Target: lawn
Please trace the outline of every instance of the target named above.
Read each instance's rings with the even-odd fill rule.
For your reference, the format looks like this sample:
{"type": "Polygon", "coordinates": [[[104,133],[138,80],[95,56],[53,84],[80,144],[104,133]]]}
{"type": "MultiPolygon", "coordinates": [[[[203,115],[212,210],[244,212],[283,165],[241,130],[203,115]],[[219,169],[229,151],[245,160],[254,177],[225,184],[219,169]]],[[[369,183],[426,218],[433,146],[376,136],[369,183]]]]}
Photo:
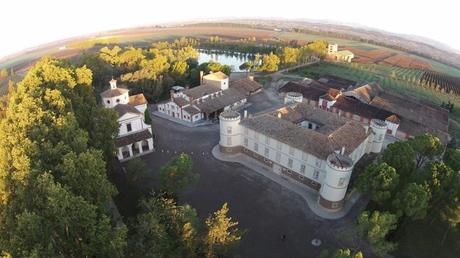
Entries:
{"type": "Polygon", "coordinates": [[[316,78],[320,76],[328,74],[337,76],[356,81],[362,84],[373,82],[379,83],[384,89],[416,97],[422,100],[431,102],[439,105],[443,102],[451,101],[455,105],[454,110],[450,115],[450,117],[460,123],[460,97],[440,92],[429,88],[424,88],[412,82],[422,75],[421,71],[391,66],[368,64],[343,64],[322,62],[322,63],[299,69],[293,72],[294,74],[306,77],[316,78]]]}

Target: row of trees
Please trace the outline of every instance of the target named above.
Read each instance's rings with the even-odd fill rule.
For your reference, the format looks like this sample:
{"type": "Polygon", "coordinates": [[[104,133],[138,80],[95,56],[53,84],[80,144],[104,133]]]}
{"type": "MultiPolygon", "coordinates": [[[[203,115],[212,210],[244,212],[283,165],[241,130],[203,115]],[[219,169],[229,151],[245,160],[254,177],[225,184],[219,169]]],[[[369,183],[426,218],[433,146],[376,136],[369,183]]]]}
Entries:
{"type": "Polygon", "coordinates": [[[427,134],[423,134],[404,142],[400,141],[389,145],[378,162],[367,167],[358,177],[355,182],[357,189],[370,196],[371,202],[369,211],[365,211],[358,219],[357,228],[360,233],[367,238],[378,255],[383,255],[396,249],[397,244],[387,241],[388,234],[396,229],[401,230],[409,222],[429,219],[431,223],[435,222],[446,228],[446,235],[449,229],[454,228],[460,223],[460,169],[460,150],[448,150],[444,153],[444,147],[437,137],[427,134]]]}
{"type": "Polygon", "coordinates": [[[72,67],[45,57],[36,64],[16,87],[11,87],[7,99],[4,115],[0,122],[0,248],[3,253],[16,257],[53,257],[102,256],[121,257],[126,246],[127,227],[112,225],[108,211],[108,203],[117,190],[106,178],[106,155],[113,152],[113,138],[117,133],[116,114],[97,105],[91,86],[92,71],[85,67],[72,67]]]}
{"type": "Polygon", "coordinates": [[[280,67],[287,67],[308,62],[314,59],[319,58],[323,58],[326,56],[328,44],[325,40],[317,40],[299,47],[283,47],[279,49],[275,52],[271,52],[267,54],[260,55],[256,53],[254,61],[244,62],[240,67],[240,69],[250,71],[262,71],[271,72],[278,71],[280,67]]]}

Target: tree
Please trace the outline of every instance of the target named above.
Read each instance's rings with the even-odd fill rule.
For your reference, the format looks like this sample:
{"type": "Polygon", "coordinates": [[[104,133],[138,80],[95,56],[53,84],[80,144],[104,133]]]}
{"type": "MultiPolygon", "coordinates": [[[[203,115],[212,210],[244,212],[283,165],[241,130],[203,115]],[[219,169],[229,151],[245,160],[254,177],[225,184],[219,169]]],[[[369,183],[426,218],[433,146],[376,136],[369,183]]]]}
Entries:
{"type": "Polygon", "coordinates": [[[127,162],[126,171],[127,169],[127,179],[130,185],[135,187],[139,187],[144,181],[148,180],[151,176],[148,174],[147,169],[145,162],[141,159],[140,158],[136,158],[127,162]]]}
{"type": "Polygon", "coordinates": [[[278,56],[271,52],[271,53],[267,55],[263,55],[262,58],[261,64],[258,68],[259,71],[262,71],[273,72],[278,70],[278,66],[280,62],[280,60],[278,56]]]}
{"type": "Polygon", "coordinates": [[[447,229],[442,241],[444,240],[450,228],[455,228],[460,222],[460,171],[455,171],[446,165],[441,161],[432,161],[426,166],[425,173],[427,173],[428,183],[432,192],[432,196],[430,205],[430,209],[434,215],[433,217],[438,219],[447,225],[447,229]]]}
{"type": "Polygon", "coordinates": [[[339,249],[332,252],[332,253],[328,250],[323,251],[320,255],[320,258],[364,258],[364,256],[361,251],[353,252],[349,249],[339,249]]]}
{"type": "Polygon", "coordinates": [[[174,200],[165,197],[161,195],[152,195],[140,202],[141,211],[132,225],[129,239],[130,247],[129,253],[133,257],[198,257],[201,247],[200,240],[197,229],[198,220],[196,212],[193,208],[188,205],[180,206],[176,204],[174,200]]]}
{"type": "Polygon", "coordinates": [[[426,217],[430,201],[431,195],[429,188],[425,185],[421,185],[416,183],[409,183],[402,191],[400,194],[398,194],[392,204],[398,216],[405,216],[413,220],[423,219],[426,217]]]}
{"type": "Polygon", "coordinates": [[[399,141],[388,145],[384,151],[381,160],[386,163],[390,166],[396,169],[396,170],[400,176],[401,181],[407,182],[412,176],[415,170],[415,153],[410,144],[406,142],[399,141]]]}
{"type": "Polygon", "coordinates": [[[192,171],[192,162],[191,157],[187,154],[183,153],[169,162],[161,168],[159,173],[161,186],[164,191],[175,196],[181,192],[184,188],[198,180],[199,175],[192,171]]]}
{"type": "Polygon", "coordinates": [[[249,72],[253,69],[254,65],[252,62],[248,61],[246,62],[245,62],[239,66],[240,71],[241,70],[246,70],[244,71],[249,72]]]}
{"type": "Polygon", "coordinates": [[[0,79],[5,78],[8,76],[8,70],[7,72],[6,68],[2,68],[4,69],[1,69],[0,74],[0,79]]]}
{"type": "Polygon", "coordinates": [[[238,222],[232,220],[227,214],[229,210],[227,203],[224,203],[221,209],[217,211],[211,216],[206,220],[207,232],[205,237],[206,251],[206,257],[219,257],[226,256],[239,242],[241,240],[242,234],[237,228],[238,222]]]}
{"type": "Polygon", "coordinates": [[[448,149],[445,154],[444,156],[444,160],[445,164],[449,166],[451,168],[456,171],[460,170],[460,149],[448,149]]]}
{"type": "Polygon", "coordinates": [[[371,199],[380,205],[382,205],[388,200],[392,198],[395,194],[399,181],[399,175],[397,174],[395,169],[384,162],[376,164],[373,164],[367,167],[358,177],[356,181],[356,186],[358,190],[362,192],[370,195],[371,199]]]}
{"type": "Polygon", "coordinates": [[[281,50],[281,63],[282,63],[287,65],[299,63],[298,62],[300,58],[300,49],[297,48],[285,47],[281,50]]]}
{"type": "MultiPolygon", "coordinates": [[[[91,74],[86,67],[75,68],[46,57],[39,61],[29,71],[25,77],[10,93],[5,118],[0,121],[0,220],[2,224],[0,228],[0,249],[16,257],[73,257],[77,256],[96,257],[123,257],[125,242],[126,228],[112,225],[106,213],[107,204],[116,191],[107,179],[102,151],[90,146],[87,131],[81,127],[76,117],[79,110],[76,104],[81,97],[79,90],[86,89],[91,83],[91,74]]],[[[93,116],[90,111],[86,116],[93,116]]]]}
{"type": "Polygon", "coordinates": [[[375,211],[371,213],[368,211],[364,211],[359,217],[357,223],[357,229],[360,235],[366,238],[372,246],[376,254],[380,256],[383,256],[392,251],[396,248],[396,244],[386,240],[388,233],[393,230],[397,228],[397,216],[387,212],[383,212],[375,211]]]}
{"type": "Polygon", "coordinates": [[[444,147],[440,140],[436,137],[430,134],[421,134],[423,135],[418,135],[408,141],[408,142],[416,154],[416,168],[421,168],[427,160],[432,159],[442,154],[444,147]]]}

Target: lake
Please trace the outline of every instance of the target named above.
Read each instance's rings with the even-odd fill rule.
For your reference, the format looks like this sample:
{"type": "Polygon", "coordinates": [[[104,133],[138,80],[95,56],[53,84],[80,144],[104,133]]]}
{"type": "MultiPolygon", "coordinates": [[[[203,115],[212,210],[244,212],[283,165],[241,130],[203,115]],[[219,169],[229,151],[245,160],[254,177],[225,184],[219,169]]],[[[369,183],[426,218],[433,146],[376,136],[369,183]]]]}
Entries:
{"type": "Polygon", "coordinates": [[[244,70],[239,70],[239,66],[245,62],[254,59],[253,55],[244,53],[234,52],[227,52],[215,50],[199,49],[199,54],[198,63],[200,64],[206,62],[212,61],[231,66],[233,72],[244,72],[244,70]]]}

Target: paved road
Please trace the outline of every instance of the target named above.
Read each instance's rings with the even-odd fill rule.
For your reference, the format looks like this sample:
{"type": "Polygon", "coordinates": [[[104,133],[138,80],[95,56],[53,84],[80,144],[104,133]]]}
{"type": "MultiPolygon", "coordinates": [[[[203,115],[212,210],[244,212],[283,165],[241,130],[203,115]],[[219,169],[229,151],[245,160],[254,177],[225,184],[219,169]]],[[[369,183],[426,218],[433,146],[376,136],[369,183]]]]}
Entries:
{"type": "Polygon", "coordinates": [[[211,150],[218,142],[218,125],[194,128],[188,128],[155,116],[153,120],[153,129],[157,137],[156,142],[157,152],[144,157],[151,173],[155,174],[162,165],[180,152],[186,152],[192,155],[193,163],[193,170],[200,174],[200,180],[179,198],[179,203],[188,203],[197,209],[198,214],[203,220],[212,212],[221,207],[224,202],[228,202],[230,209],[230,216],[240,222],[240,228],[248,230],[238,252],[243,257],[317,257],[322,249],[352,246],[351,239],[345,236],[349,230],[353,220],[359,212],[359,208],[352,212],[343,219],[331,221],[319,218],[310,211],[301,197],[251,170],[239,164],[218,161],[212,157],[211,150]],[[324,243],[319,247],[313,247],[309,242],[315,238],[319,238],[324,243]],[[286,241],[281,240],[282,234],[286,234],[286,241]]]}

